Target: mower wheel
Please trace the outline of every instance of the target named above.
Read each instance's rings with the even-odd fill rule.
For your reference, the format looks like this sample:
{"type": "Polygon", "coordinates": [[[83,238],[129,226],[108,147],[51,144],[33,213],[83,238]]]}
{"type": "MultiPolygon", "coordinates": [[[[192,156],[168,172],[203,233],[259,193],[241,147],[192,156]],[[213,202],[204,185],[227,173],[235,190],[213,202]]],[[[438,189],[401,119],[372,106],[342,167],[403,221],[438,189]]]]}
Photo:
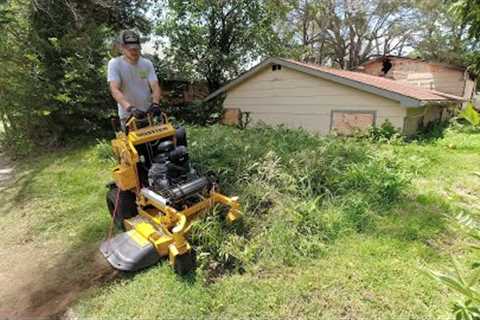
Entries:
{"type": "Polygon", "coordinates": [[[115,212],[114,223],[119,229],[125,230],[123,222],[126,219],[132,218],[138,214],[136,203],[136,199],[135,194],[129,191],[119,191],[118,187],[113,187],[107,192],[106,197],[107,206],[109,210],[111,216],[113,217],[114,213],[115,212]],[[115,205],[119,207],[115,211],[115,205]],[[116,198],[118,193],[118,202],[116,198]]]}
{"type": "Polygon", "coordinates": [[[196,256],[192,249],[191,251],[182,255],[177,256],[175,259],[174,269],[177,274],[181,275],[185,275],[194,270],[196,265],[196,256]]]}
{"type": "Polygon", "coordinates": [[[177,147],[179,146],[183,146],[187,147],[187,140],[186,131],[185,127],[180,127],[176,128],[176,143],[177,147]]]}

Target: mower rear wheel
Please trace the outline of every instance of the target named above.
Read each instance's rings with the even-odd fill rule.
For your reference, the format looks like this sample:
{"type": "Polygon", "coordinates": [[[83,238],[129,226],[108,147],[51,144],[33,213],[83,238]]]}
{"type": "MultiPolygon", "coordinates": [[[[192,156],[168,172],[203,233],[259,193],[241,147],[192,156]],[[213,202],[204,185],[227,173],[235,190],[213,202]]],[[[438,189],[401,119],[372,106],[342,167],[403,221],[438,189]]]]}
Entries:
{"type": "Polygon", "coordinates": [[[175,260],[174,269],[176,273],[180,275],[184,275],[187,274],[195,269],[196,263],[196,256],[192,249],[191,251],[182,255],[176,256],[175,260]]]}
{"type": "Polygon", "coordinates": [[[107,192],[106,197],[107,206],[116,226],[124,231],[124,227],[123,220],[131,218],[138,214],[136,203],[136,198],[135,194],[129,191],[119,191],[118,187],[113,187],[107,192]],[[116,212],[115,209],[116,204],[117,205],[116,212]],[[118,196],[118,202],[117,199],[117,194],[118,196]]]}

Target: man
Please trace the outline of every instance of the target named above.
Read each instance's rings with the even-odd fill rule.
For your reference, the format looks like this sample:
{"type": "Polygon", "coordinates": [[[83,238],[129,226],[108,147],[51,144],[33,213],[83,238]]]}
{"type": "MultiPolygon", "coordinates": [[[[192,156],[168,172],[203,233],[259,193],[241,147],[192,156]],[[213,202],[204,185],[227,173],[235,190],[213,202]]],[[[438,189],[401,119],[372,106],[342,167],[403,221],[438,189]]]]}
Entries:
{"type": "Polygon", "coordinates": [[[108,80],[112,95],[118,104],[118,113],[123,127],[130,114],[140,119],[145,117],[147,111],[156,114],[160,114],[159,102],[161,98],[161,91],[155,71],[152,62],[145,58],[141,57],[141,48],[139,35],[133,31],[127,30],[120,34],[119,41],[123,55],[110,60],[108,64],[108,80]]]}

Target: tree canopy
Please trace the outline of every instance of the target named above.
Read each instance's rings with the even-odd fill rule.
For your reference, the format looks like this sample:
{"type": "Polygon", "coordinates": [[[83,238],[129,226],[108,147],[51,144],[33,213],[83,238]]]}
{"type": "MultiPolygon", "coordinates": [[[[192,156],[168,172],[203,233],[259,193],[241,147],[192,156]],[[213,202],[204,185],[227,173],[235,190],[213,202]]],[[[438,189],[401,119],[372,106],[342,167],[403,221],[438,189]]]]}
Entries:
{"type": "Polygon", "coordinates": [[[215,0],[185,1],[179,0],[168,0],[161,14],[164,18],[160,20],[157,26],[157,33],[165,39],[164,46],[165,53],[174,70],[185,77],[202,78],[207,80],[210,91],[214,90],[227,80],[238,75],[242,70],[242,66],[248,65],[264,55],[275,53],[275,46],[278,42],[273,26],[275,16],[274,9],[268,1],[232,0],[219,1],[215,0]]]}

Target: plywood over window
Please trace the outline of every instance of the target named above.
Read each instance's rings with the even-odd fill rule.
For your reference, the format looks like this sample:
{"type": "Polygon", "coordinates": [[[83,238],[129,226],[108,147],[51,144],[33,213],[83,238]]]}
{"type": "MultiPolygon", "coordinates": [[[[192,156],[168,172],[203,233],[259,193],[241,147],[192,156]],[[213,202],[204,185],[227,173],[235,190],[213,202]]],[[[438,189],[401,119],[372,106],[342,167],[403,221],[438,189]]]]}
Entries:
{"type": "Polygon", "coordinates": [[[365,132],[370,126],[374,125],[375,121],[375,112],[344,111],[332,111],[332,118],[331,129],[335,131],[336,133],[344,135],[349,135],[353,134],[357,132],[365,132]]]}
{"type": "Polygon", "coordinates": [[[238,108],[225,108],[223,116],[222,123],[228,125],[235,125],[239,124],[241,115],[240,109],[238,108]]]}

